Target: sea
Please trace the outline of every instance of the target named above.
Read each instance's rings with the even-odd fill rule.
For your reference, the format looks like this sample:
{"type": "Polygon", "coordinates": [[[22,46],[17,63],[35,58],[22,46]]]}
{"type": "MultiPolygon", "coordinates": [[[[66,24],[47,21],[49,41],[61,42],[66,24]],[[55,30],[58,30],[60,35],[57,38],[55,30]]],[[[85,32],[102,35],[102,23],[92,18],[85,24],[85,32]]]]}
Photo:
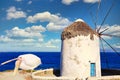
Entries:
{"type": "MultiPolygon", "coordinates": [[[[41,58],[42,64],[36,68],[35,69],[35,70],[44,69],[52,68],[56,69],[60,69],[60,64],[61,52],[0,52],[0,63],[1,63],[8,60],[15,58],[16,58],[20,55],[25,54],[34,54],[41,58]]],[[[114,52],[102,52],[100,53],[101,61],[101,68],[104,69],[113,69],[120,70],[120,56],[114,52]]],[[[11,62],[7,64],[0,66],[0,71],[13,70],[15,65],[15,61],[11,62]]]]}

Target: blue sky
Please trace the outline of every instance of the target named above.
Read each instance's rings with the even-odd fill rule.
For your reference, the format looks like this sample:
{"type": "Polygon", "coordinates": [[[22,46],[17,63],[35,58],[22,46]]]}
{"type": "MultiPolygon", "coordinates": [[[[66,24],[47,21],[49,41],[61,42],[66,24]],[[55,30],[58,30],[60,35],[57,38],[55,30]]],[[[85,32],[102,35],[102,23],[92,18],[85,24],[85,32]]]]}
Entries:
{"type": "MultiPolygon", "coordinates": [[[[110,13],[105,22],[102,26],[102,29],[109,28],[106,32],[107,33],[114,35],[120,35],[120,4],[119,6],[120,0],[72,0],[1,0],[0,3],[0,48],[0,52],[5,51],[53,51],[60,51],[61,49],[61,33],[63,29],[79,18],[84,20],[87,24],[91,26],[91,28],[95,29],[94,23],[93,23],[92,19],[96,20],[95,15],[96,17],[96,13],[98,6],[98,4],[101,3],[98,14],[97,19],[97,26],[99,26],[103,20],[104,17],[109,9],[113,3],[115,4],[110,12],[110,13]],[[92,18],[90,14],[90,13],[92,13],[92,18]]],[[[102,37],[106,40],[117,50],[120,50],[120,38],[108,37],[102,37]]],[[[104,44],[104,46],[106,50],[110,50],[110,48],[104,44]]]]}

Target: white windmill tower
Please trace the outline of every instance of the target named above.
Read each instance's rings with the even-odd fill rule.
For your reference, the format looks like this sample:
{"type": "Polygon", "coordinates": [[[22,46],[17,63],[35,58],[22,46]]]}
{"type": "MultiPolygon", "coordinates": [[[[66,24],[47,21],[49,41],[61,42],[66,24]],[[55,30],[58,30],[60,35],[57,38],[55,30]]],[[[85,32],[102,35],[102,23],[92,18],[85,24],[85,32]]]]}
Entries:
{"type": "Polygon", "coordinates": [[[103,41],[119,56],[120,56],[120,55],[105,39],[101,36],[118,37],[120,36],[118,35],[114,35],[103,33],[109,29],[107,28],[101,31],[101,28],[105,21],[111,10],[114,5],[114,3],[113,2],[111,6],[108,10],[106,14],[103,19],[102,24],[101,22],[100,27],[97,28],[97,18],[100,5],[100,0],[99,1],[97,11],[95,16],[94,18],[92,14],[91,15],[93,18],[93,21],[95,25],[95,30],[92,29],[82,20],[77,21],[73,23],[73,24],[66,28],[64,30],[62,33],[62,46],[61,63],[61,75],[64,76],[68,76],[79,77],[84,79],[91,76],[100,77],[101,75],[100,57],[100,50],[99,43],[100,41],[104,52],[105,52],[105,50],[103,46],[103,41]]]}
{"type": "Polygon", "coordinates": [[[86,78],[91,76],[95,76],[97,77],[101,76],[101,72],[100,59],[99,37],[98,33],[93,30],[82,20],[77,20],[77,21],[70,25],[71,26],[66,27],[62,33],[61,38],[62,36],[62,47],[61,64],[61,76],[71,76],[75,77],[86,78]]]}

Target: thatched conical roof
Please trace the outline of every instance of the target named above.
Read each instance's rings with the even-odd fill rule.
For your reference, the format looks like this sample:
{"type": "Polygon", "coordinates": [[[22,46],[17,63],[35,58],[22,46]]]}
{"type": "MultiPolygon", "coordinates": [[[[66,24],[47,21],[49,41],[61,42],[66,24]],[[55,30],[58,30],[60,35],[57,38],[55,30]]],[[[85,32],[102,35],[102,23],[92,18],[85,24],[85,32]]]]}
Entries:
{"type": "Polygon", "coordinates": [[[61,38],[62,40],[66,39],[70,39],[71,38],[79,35],[80,36],[81,35],[86,36],[90,35],[90,39],[93,40],[94,40],[94,36],[92,35],[98,35],[97,32],[96,32],[88,26],[85,22],[81,21],[76,21],[78,22],[75,22],[69,26],[64,29],[62,33],[61,38]]]}

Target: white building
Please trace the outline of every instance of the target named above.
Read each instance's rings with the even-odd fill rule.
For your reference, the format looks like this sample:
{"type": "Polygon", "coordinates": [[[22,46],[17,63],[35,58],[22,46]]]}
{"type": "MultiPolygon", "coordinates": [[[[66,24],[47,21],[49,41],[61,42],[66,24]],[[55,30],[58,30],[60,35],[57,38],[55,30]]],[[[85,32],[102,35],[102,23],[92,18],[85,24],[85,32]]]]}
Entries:
{"type": "Polygon", "coordinates": [[[101,76],[101,71],[100,58],[99,37],[97,33],[88,26],[85,22],[81,21],[77,21],[75,22],[69,26],[65,28],[63,32],[62,33],[61,37],[62,41],[62,46],[61,63],[61,76],[68,76],[79,77],[84,79],[88,77],[94,76],[99,77],[101,76]]]}

